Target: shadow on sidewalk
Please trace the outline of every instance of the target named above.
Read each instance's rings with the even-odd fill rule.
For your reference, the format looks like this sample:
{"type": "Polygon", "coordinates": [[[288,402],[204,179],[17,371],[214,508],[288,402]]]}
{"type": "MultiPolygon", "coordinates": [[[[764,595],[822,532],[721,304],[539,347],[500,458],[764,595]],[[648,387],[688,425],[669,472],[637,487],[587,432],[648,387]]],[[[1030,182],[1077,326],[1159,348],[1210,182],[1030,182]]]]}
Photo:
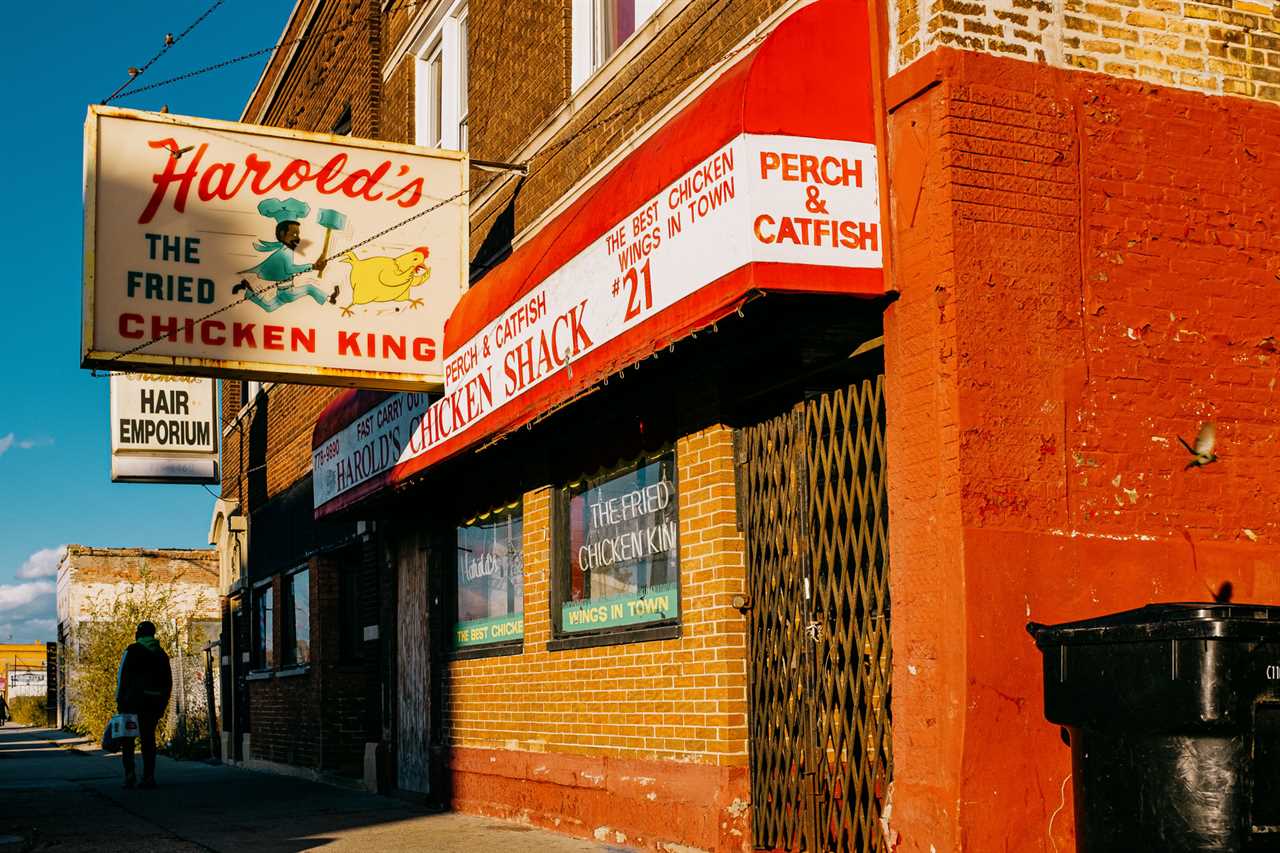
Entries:
{"type": "Polygon", "coordinates": [[[209,851],[258,850],[285,853],[313,849],[371,851],[432,851],[436,853],[478,853],[518,845],[532,852],[619,850],[515,824],[456,814],[428,814],[402,801],[292,777],[199,762],[180,762],[160,755],[157,762],[157,790],[123,790],[120,757],[104,753],[87,739],[48,729],[4,728],[0,732],[0,835],[19,838],[20,842],[0,843],[0,853],[53,850],[63,853],[86,851],[209,851]]]}

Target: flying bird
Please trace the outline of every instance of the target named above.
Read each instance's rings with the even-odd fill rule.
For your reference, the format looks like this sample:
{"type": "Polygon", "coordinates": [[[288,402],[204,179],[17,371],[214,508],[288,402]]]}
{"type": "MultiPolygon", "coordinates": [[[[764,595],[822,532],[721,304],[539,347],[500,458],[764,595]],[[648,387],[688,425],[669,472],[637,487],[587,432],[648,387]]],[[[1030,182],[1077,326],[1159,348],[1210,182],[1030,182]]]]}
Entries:
{"type": "Polygon", "coordinates": [[[1211,422],[1205,422],[1200,428],[1195,440],[1194,446],[1187,443],[1182,437],[1178,435],[1178,440],[1188,452],[1192,455],[1193,459],[1186,464],[1184,471],[1196,467],[1201,467],[1218,460],[1214,452],[1216,433],[1215,425],[1211,422]]]}

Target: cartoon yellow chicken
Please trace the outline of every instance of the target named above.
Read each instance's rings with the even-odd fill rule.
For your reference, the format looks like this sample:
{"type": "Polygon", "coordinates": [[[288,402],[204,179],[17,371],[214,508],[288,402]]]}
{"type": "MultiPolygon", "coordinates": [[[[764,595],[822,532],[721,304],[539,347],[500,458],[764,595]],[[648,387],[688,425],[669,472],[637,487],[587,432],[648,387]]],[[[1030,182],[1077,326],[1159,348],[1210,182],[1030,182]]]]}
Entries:
{"type": "Polygon", "coordinates": [[[422,285],[430,278],[431,269],[426,263],[430,250],[423,245],[396,257],[378,256],[362,259],[349,250],[336,259],[351,265],[350,281],[352,293],[352,302],[342,309],[343,316],[351,316],[353,306],[371,303],[408,302],[408,308],[422,307],[423,301],[410,296],[411,289],[422,285]]]}

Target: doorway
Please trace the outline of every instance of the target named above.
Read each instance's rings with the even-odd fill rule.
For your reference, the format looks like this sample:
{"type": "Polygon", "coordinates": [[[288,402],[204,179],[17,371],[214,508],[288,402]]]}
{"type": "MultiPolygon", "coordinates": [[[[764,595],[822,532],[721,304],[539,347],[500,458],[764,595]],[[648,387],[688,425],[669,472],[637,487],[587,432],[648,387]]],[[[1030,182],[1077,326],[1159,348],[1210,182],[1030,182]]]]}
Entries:
{"type": "Polygon", "coordinates": [[[747,549],[750,747],[754,843],[757,849],[862,853],[884,849],[880,818],[892,767],[889,692],[891,674],[884,434],[883,372],[879,372],[809,398],[788,410],[738,430],[739,502],[747,549]]]}

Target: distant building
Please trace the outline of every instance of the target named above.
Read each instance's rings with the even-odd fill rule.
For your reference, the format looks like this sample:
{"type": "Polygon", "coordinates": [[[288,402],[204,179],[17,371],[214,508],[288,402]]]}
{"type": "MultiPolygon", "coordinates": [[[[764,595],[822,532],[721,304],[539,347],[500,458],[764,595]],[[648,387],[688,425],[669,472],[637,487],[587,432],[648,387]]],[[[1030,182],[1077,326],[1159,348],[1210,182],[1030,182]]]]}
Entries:
{"type": "Polygon", "coordinates": [[[0,694],[7,702],[15,696],[28,695],[45,695],[46,644],[42,643],[0,643],[0,694]]]}
{"type": "Polygon", "coordinates": [[[58,570],[56,592],[59,656],[58,667],[58,726],[66,725],[75,718],[74,697],[67,692],[67,672],[75,657],[74,628],[89,618],[96,602],[127,594],[141,581],[145,571],[153,582],[160,585],[174,584],[178,608],[195,612],[192,629],[214,637],[219,629],[218,561],[215,551],[188,549],[101,548],[70,544],[58,570]]]}

